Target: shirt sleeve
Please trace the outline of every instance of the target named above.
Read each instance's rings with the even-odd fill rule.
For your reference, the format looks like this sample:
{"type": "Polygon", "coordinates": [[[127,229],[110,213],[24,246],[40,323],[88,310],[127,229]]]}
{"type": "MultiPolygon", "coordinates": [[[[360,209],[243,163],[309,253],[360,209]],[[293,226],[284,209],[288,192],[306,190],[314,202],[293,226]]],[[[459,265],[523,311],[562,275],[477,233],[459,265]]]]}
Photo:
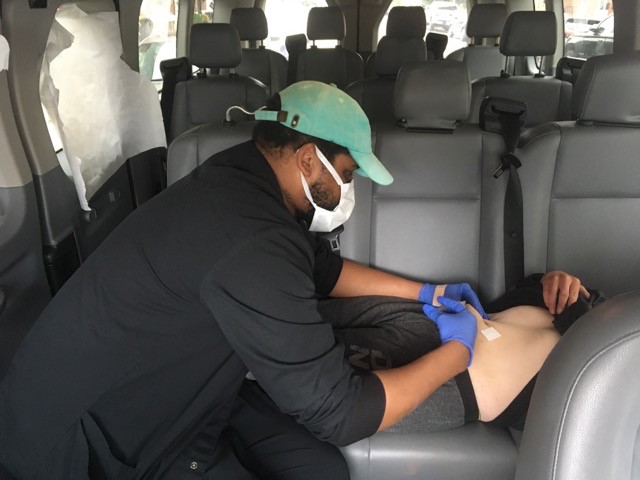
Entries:
{"type": "Polygon", "coordinates": [[[313,252],[299,232],[282,228],[274,228],[251,237],[237,246],[207,274],[201,287],[201,298],[208,307],[226,338],[249,370],[282,411],[293,416],[319,438],[338,445],[346,445],[371,435],[377,431],[383,416],[385,407],[384,389],[377,376],[370,374],[360,375],[350,367],[344,358],[343,348],[336,343],[331,326],[323,320],[317,309],[313,276],[313,252]]]}
{"type": "Polygon", "coordinates": [[[343,264],[343,259],[332,251],[328,244],[328,242],[308,233],[308,239],[314,253],[314,267],[313,278],[316,288],[316,292],[322,296],[328,296],[335,286],[337,282],[341,272],[343,264]]]}

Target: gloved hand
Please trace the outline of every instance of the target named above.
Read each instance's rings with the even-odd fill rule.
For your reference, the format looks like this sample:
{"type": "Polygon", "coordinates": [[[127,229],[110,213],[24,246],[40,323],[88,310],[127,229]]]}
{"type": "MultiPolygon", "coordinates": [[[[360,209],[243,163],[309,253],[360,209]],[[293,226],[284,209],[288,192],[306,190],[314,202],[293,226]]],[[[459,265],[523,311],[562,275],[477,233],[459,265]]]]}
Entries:
{"type": "Polygon", "coordinates": [[[437,299],[445,309],[428,304],[423,305],[423,310],[427,317],[434,321],[438,328],[443,344],[447,342],[455,340],[461,342],[469,349],[470,355],[468,366],[472,364],[474,350],[474,346],[477,334],[477,321],[473,314],[467,310],[463,304],[457,301],[442,296],[437,299]]]}
{"type": "MultiPolygon", "coordinates": [[[[485,319],[489,319],[480,302],[478,297],[468,283],[460,283],[458,284],[449,284],[445,285],[443,296],[449,299],[459,301],[464,301],[469,304],[478,311],[479,314],[485,319]]],[[[435,289],[439,286],[426,283],[422,288],[419,294],[418,300],[426,304],[434,304],[435,289]]]]}

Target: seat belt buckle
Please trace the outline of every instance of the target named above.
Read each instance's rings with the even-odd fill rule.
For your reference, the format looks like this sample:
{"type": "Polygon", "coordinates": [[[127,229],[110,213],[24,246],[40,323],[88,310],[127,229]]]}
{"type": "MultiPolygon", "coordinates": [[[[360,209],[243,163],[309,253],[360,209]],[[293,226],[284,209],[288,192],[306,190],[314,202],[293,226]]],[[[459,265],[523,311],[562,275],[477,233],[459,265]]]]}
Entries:
{"type": "Polygon", "coordinates": [[[512,166],[516,169],[520,168],[522,164],[520,160],[512,153],[506,152],[500,156],[500,162],[501,162],[499,166],[493,174],[493,178],[499,178],[505,170],[509,170],[512,166]]]}
{"type": "Polygon", "coordinates": [[[497,179],[501,176],[505,169],[503,165],[501,164],[500,164],[493,174],[493,178],[497,179]]]}

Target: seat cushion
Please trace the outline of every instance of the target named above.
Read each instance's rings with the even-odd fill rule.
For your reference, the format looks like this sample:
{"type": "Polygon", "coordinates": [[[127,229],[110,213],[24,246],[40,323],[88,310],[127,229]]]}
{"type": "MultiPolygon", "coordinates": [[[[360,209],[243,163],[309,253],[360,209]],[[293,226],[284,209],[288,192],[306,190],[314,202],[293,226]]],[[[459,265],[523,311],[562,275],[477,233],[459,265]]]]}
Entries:
{"type": "Polygon", "coordinates": [[[298,59],[297,81],[306,80],[314,80],[334,84],[339,88],[344,89],[347,85],[363,78],[363,61],[359,54],[342,48],[327,49],[311,48],[300,53],[298,59]]]}

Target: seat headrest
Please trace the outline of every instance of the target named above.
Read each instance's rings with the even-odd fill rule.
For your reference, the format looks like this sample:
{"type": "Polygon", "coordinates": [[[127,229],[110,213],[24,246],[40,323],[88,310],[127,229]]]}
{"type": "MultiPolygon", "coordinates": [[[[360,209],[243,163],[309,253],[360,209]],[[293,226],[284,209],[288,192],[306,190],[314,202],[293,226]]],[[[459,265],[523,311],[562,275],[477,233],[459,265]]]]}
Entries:
{"type": "Polygon", "coordinates": [[[237,30],[239,37],[241,41],[247,40],[250,41],[263,40],[267,38],[268,34],[268,26],[266,17],[264,11],[260,8],[235,8],[232,10],[229,23],[237,30]]]}
{"type": "Polygon", "coordinates": [[[434,32],[429,32],[426,37],[425,45],[426,43],[427,55],[430,51],[433,56],[432,60],[442,60],[444,57],[444,53],[446,49],[449,39],[448,35],[434,32]]]}
{"type": "Polygon", "coordinates": [[[468,19],[466,29],[466,33],[469,38],[496,38],[500,36],[508,15],[506,4],[479,4],[472,7],[468,19]]]}
{"type": "Polygon", "coordinates": [[[556,20],[555,13],[551,11],[521,11],[510,14],[506,21],[500,37],[500,52],[506,56],[545,56],[554,54],[556,49],[556,20]]]}
{"type": "Polygon", "coordinates": [[[387,21],[386,34],[388,36],[403,38],[424,38],[426,31],[426,18],[424,8],[417,6],[413,7],[393,7],[389,12],[387,21]]]}
{"type": "Polygon", "coordinates": [[[394,104],[396,118],[402,121],[406,128],[415,129],[454,129],[459,121],[466,119],[469,113],[471,97],[471,87],[466,66],[463,62],[451,61],[432,61],[404,65],[401,69],[396,82],[394,94],[394,104]]]}
{"type": "Polygon", "coordinates": [[[285,46],[287,51],[290,55],[295,52],[297,53],[306,50],[307,44],[307,38],[305,34],[297,34],[293,35],[290,35],[285,38],[285,46]]]}
{"type": "Polygon", "coordinates": [[[343,40],[345,35],[346,27],[344,16],[340,7],[314,7],[309,10],[307,25],[307,36],[311,41],[320,40],[343,40]]]}
{"type": "Polygon", "coordinates": [[[631,53],[595,56],[588,59],[582,68],[573,91],[572,104],[572,115],[580,121],[609,124],[619,124],[640,126],[640,95],[638,95],[638,79],[640,79],[640,52],[636,51],[631,53]]]}
{"type": "Polygon", "coordinates": [[[380,39],[376,52],[375,65],[376,76],[397,76],[400,69],[403,64],[423,61],[426,60],[426,47],[422,38],[401,38],[386,36],[380,39]]]}
{"type": "Polygon", "coordinates": [[[240,39],[236,30],[230,24],[215,23],[211,24],[194,24],[191,29],[190,48],[190,59],[192,64],[201,68],[233,68],[240,64],[242,57],[242,53],[240,39]]]}

